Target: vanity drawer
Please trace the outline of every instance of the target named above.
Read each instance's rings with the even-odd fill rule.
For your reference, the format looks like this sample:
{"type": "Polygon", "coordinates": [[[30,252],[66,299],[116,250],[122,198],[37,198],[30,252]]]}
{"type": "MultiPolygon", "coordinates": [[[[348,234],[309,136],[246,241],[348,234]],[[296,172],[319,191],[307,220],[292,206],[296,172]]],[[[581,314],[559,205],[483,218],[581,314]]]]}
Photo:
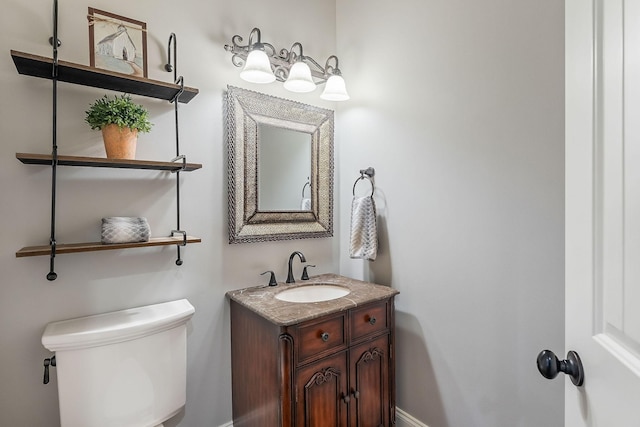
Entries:
{"type": "Polygon", "coordinates": [[[351,311],[351,339],[356,340],[362,337],[388,329],[387,308],[387,301],[384,301],[354,309],[351,311]]]}
{"type": "Polygon", "coordinates": [[[345,330],[345,316],[343,314],[338,316],[315,322],[312,321],[304,323],[297,328],[298,344],[298,360],[302,361],[309,358],[331,350],[336,350],[342,347],[346,347],[345,330]]]}

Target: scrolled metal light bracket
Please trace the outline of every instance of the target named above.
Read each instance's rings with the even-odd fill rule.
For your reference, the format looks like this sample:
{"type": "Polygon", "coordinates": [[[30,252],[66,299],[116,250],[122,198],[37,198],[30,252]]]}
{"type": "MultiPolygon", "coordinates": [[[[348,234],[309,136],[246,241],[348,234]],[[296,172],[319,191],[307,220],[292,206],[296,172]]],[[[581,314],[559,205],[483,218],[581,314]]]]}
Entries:
{"type": "Polygon", "coordinates": [[[290,49],[283,48],[277,51],[272,44],[261,41],[261,33],[259,28],[253,28],[248,38],[248,44],[242,45],[244,39],[239,35],[234,35],[231,40],[231,44],[227,44],[223,47],[234,56],[230,59],[235,67],[243,67],[250,51],[257,49],[264,50],[268,57],[277,80],[283,83],[288,77],[289,71],[295,62],[302,61],[308,65],[311,71],[311,74],[316,84],[323,84],[333,75],[341,75],[338,65],[338,56],[332,55],[327,59],[324,68],[313,58],[304,54],[302,44],[296,41],[290,49]]]}

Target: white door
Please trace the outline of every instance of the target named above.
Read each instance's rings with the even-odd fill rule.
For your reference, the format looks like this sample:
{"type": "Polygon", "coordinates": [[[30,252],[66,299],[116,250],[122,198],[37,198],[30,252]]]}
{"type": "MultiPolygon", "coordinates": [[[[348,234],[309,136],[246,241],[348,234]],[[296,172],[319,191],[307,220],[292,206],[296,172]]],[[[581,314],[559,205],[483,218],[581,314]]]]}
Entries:
{"type": "Polygon", "coordinates": [[[565,389],[565,427],[640,427],[640,0],[566,0],[566,62],[566,351],[573,350],[579,354],[584,366],[585,378],[583,387],[576,387],[567,379],[565,389]]]}

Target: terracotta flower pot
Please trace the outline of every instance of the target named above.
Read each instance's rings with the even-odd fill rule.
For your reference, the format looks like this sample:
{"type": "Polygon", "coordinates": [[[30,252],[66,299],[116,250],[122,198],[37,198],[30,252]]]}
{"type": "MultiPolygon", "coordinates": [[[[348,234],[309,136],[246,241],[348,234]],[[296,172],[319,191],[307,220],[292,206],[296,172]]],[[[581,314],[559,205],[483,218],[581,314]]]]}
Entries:
{"type": "Polygon", "coordinates": [[[138,130],[132,130],[128,128],[121,128],[117,125],[111,124],[102,128],[103,137],[107,158],[112,159],[135,159],[136,147],[138,130]]]}

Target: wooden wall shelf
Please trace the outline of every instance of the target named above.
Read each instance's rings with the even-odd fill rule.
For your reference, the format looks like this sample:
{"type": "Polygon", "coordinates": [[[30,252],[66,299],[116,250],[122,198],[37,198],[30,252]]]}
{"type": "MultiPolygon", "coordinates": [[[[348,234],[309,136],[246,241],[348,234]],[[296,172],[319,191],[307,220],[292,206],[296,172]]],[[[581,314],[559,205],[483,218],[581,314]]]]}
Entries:
{"type": "MultiPolygon", "coordinates": [[[[24,164],[49,166],[52,172],[51,221],[51,242],[56,242],[55,234],[56,216],[56,170],[59,166],[111,168],[166,171],[176,172],[177,228],[170,234],[180,234],[174,237],[157,237],[145,242],[118,244],[103,244],[99,242],[77,243],[66,244],[60,243],[55,244],[55,252],[52,244],[24,247],[16,252],[16,257],[50,256],[50,270],[46,277],[48,281],[56,280],[55,265],[55,256],[59,254],[113,250],[172,245],[176,247],[177,256],[176,265],[182,265],[181,246],[191,243],[199,243],[202,239],[187,235],[180,227],[180,172],[200,169],[203,165],[196,163],[186,163],[186,157],[180,154],[178,143],[178,103],[187,103],[199,93],[198,89],[184,86],[182,77],[177,78],[174,71],[175,84],[124,74],[59,60],[57,53],[57,46],[53,46],[52,58],[11,50],[12,59],[19,74],[52,80],[54,101],[52,115],[53,129],[51,154],[23,153],[16,153],[16,158],[24,164]],[[174,104],[176,136],[176,157],[172,161],[126,160],[64,155],[55,155],[57,161],[53,161],[53,154],[57,152],[57,136],[55,131],[57,124],[57,85],[58,81],[89,87],[93,87],[168,101],[174,104]]],[[[57,0],[54,0],[54,30],[52,40],[56,38],[58,25],[57,0]]]]}
{"type": "MultiPolygon", "coordinates": [[[[60,254],[114,250],[157,246],[180,245],[185,241],[181,235],[174,237],[168,237],[152,238],[147,242],[141,242],[117,244],[103,244],[99,242],[60,244],[56,244],[56,255],[60,254]]],[[[17,258],[23,257],[44,256],[49,256],[51,253],[51,247],[48,245],[42,245],[40,246],[34,246],[24,247],[15,253],[17,258]]],[[[187,243],[200,243],[201,239],[197,237],[187,236],[187,243]]]]}
{"type": "MultiPolygon", "coordinates": [[[[180,85],[118,73],[64,61],[58,59],[58,80],[64,82],[99,88],[171,101],[180,92],[180,85]]],[[[52,79],[53,59],[18,51],[11,50],[11,54],[17,70],[21,74],[48,79],[52,79]]],[[[184,91],[177,100],[182,103],[187,103],[199,93],[198,89],[184,86],[184,91]]]]}
{"type": "MultiPolygon", "coordinates": [[[[186,163],[184,170],[182,162],[169,162],[142,160],[127,160],[74,156],[58,155],[58,166],[92,167],[136,169],[166,171],[193,171],[202,168],[202,165],[197,163],[186,163]]],[[[24,164],[37,165],[46,165],[51,166],[52,162],[52,155],[48,154],[22,153],[16,153],[16,158],[24,164]]]]}

